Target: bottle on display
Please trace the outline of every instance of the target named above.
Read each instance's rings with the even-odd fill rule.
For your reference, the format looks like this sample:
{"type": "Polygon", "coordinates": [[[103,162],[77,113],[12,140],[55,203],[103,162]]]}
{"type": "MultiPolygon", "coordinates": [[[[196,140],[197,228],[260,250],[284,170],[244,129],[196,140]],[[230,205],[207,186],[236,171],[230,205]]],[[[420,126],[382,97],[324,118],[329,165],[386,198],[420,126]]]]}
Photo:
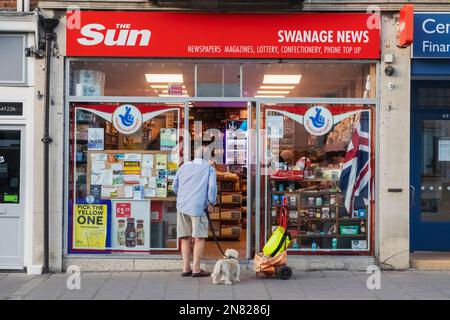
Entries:
{"type": "Polygon", "coordinates": [[[134,220],[134,218],[129,218],[127,219],[126,238],[126,247],[135,247],[136,245],[136,230],[134,220]]]}
{"type": "Polygon", "coordinates": [[[313,252],[317,251],[317,245],[315,241],[313,241],[311,247],[311,249],[313,252]]]}
{"type": "Polygon", "coordinates": [[[299,249],[299,245],[297,239],[293,239],[293,243],[292,248],[295,249],[299,249]]]}
{"type": "Polygon", "coordinates": [[[136,237],[136,243],[138,246],[142,246],[145,244],[144,229],[144,220],[137,220],[136,237]]]}
{"type": "Polygon", "coordinates": [[[322,206],[322,197],[317,197],[315,200],[316,207],[317,206],[322,206]]]}
{"type": "Polygon", "coordinates": [[[365,222],[363,221],[361,221],[360,226],[360,233],[364,234],[366,233],[366,229],[365,222]]]}
{"type": "Polygon", "coordinates": [[[337,249],[337,238],[333,238],[332,241],[332,249],[335,250],[337,249]]]}
{"type": "Polygon", "coordinates": [[[117,241],[120,246],[125,246],[126,236],[126,223],[124,219],[119,219],[121,220],[118,220],[117,240],[117,241]]]}

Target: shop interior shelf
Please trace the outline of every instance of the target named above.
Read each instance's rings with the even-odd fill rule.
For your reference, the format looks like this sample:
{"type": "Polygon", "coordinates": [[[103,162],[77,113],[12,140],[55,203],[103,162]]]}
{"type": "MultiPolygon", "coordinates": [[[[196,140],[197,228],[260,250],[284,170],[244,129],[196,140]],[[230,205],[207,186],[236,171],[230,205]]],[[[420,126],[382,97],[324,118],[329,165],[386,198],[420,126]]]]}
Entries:
{"type": "Polygon", "coordinates": [[[176,201],[176,197],[152,197],[147,199],[150,199],[148,200],[155,201],[167,201],[174,202],[176,201]]]}
{"type": "Polygon", "coordinates": [[[322,222],[331,221],[337,221],[337,219],[335,218],[325,218],[327,219],[317,218],[301,217],[299,217],[300,220],[313,221],[324,221],[322,222]]]}

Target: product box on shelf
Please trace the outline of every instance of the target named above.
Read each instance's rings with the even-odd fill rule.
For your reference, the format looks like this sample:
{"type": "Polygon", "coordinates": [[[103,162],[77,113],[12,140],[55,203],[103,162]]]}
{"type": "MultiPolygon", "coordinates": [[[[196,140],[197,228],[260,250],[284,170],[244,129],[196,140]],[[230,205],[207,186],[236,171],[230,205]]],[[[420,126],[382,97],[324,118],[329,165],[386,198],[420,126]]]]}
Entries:
{"type": "Polygon", "coordinates": [[[367,249],[367,241],[365,240],[353,240],[351,241],[352,249],[355,250],[360,250],[367,249]]]}
{"type": "Polygon", "coordinates": [[[340,234],[343,235],[354,235],[358,234],[359,228],[359,226],[340,226],[340,234]]]}
{"type": "Polygon", "coordinates": [[[241,232],[241,227],[237,226],[223,226],[221,229],[221,235],[224,236],[239,236],[241,232]]]}
{"type": "Polygon", "coordinates": [[[242,201],[242,194],[240,193],[232,193],[230,194],[222,194],[222,203],[241,203],[242,201]]]}
{"type": "Polygon", "coordinates": [[[242,215],[241,211],[237,210],[222,210],[220,214],[220,218],[223,219],[241,219],[241,215],[242,215]]]}
{"type": "Polygon", "coordinates": [[[100,71],[92,70],[77,70],[73,72],[73,77],[72,81],[73,85],[73,91],[74,95],[79,96],[100,96],[104,95],[105,77],[105,73],[100,71]]]}

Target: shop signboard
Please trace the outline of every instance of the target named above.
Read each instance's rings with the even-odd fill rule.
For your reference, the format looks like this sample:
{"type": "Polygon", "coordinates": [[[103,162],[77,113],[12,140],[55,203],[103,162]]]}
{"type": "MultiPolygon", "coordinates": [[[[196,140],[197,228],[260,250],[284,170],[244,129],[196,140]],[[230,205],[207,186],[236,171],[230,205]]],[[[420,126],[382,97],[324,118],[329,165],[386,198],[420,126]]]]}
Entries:
{"type": "Polygon", "coordinates": [[[446,13],[414,13],[414,40],[412,54],[413,58],[442,58],[446,59],[450,58],[450,12],[446,13]]]}
{"type": "MultiPolygon", "coordinates": [[[[370,13],[321,13],[277,14],[188,13],[174,12],[103,12],[83,11],[80,27],[67,24],[67,56],[161,57],[226,58],[292,58],[333,59],[378,59],[380,55],[380,29],[370,23],[376,14],[370,13]]],[[[77,13],[69,11],[67,19],[71,20],[71,15],[77,13]]]]}

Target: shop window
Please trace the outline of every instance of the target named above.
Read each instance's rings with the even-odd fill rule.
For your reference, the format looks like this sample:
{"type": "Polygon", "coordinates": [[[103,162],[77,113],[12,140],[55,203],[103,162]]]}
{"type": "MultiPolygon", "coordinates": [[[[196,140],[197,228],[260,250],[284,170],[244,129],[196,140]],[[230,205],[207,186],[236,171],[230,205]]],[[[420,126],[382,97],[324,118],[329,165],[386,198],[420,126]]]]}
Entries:
{"type": "Polygon", "coordinates": [[[240,69],[240,64],[222,63],[220,64],[197,64],[197,91],[196,96],[201,97],[241,97],[240,69]]]}
{"type": "Polygon", "coordinates": [[[180,144],[183,105],[153,104],[133,104],[121,103],[113,104],[71,104],[70,142],[69,211],[69,232],[68,237],[69,253],[89,252],[93,251],[101,253],[127,252],[148,253],[152,250],[178,250],[178,245],[176,234],[176,198],[171,187],[176,171],[182,160],[182,148],[180,144]]]}
{"type": "Polygon", "coordinates": [[[366,252],[370,250],[373,203],[372,195],[374,175],[373,151],[374,141],[374,108],[362,106],[326,105],[263,105],[261,114],[264,133],[262,173],[262,181],[267,197],[263,201],[267,227],[265,235],[266,240],[277,226],[281,208],[286,208],[288,213],[288,229],[293,239],[292,251],[310,252],[323,251],[330,253],[366,252]]]}
{"type": "Polygon", "coordinates": [[[292,62],[286,61],[271,63],[252,62],[238,63],[226,61],[218,63],[191,61],[168,62],[107,60],[105,61],[93,60],[81,61],[70,61],[70,96],[126,96],[165,97],[236,97],[289,98],[304,97],[347,98],[376,98],[376,63],[363,63],[292,62]]]}
{"type": "Polygon", "coordinates": [[[284,63],[248,63],[243,65],[243,97],[250,97],[275,98],[314,97],[339,98],[375,98],[376,78],[376,71],[375,64],[351,63],[284,63]]]}
{"type": "Polygon", "coordinates": [[[423,107],[446,107],[450,105],[450,86],[444,87],[425,87],[419,88],[418,93],[419,100],[418,101],[418,106],[423,107]]]}
{"type": "Polygon", "coordinates": [[[107,61],[70,61],[70,94],[73,96],[135,96],[158,97],[185,97],[194,96],[194,64],[186,62],[149,62],[145,61],[139,62],[107,61]]]}
{"type": "Polygon", "coordinates": [[[25,48],[24,50],[25,36],[23,35],[18,35],[0,34],[0,71],[0,83],[25,83],[25,48]]]}

